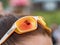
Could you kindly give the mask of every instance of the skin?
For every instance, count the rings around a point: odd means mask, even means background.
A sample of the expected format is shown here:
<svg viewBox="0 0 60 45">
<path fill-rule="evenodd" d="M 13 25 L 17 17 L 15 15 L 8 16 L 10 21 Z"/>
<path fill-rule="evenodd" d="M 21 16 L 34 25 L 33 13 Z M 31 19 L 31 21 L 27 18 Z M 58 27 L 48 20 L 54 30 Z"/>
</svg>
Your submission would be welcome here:
<svg viewBox="0 0 60 45">
<path fill-rule="evenodd" d="M 50 38 L 47 34 L 43 35 L 38 32 L 37 34 L 37 30 L 36 32 L 27 33 L 27 34 L 18 35 L 18 37 L 16 37 L 16 34 L 14 34 L 16 38 L 14 38 L 18 41 L 15 41 L 15 45 L 21 45 L 19 44 L 24 45 L 54 45 L 52 43 L 51 36 Z"/>
<path fill-rule="evenodd" d="M 24 45 L 53 45 L 51 37 L 42 29 L 41 30 L 39 26 L 39 30 L 38 28 L 36 31 L 29 32 L 24 34 L 18 35 L 19 34 L 14 34 L 14 37 L 16 37 L 15 40 L 16 38 L 15 42 L 15 45 L 21 45 L 19 44 Z"/>
</svg>

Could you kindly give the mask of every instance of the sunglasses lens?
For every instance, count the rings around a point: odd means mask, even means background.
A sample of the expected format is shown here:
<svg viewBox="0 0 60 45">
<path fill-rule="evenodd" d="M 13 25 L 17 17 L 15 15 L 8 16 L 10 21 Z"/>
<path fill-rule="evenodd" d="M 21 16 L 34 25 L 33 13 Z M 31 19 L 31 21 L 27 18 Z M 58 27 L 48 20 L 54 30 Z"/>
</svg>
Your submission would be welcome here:
<svg viewBox="0 0 60 45">
<path fill-rule="evenodd" d="M 16 25 L 17 29 L 16 28 L 15 32 L 21 34 L 22 33 L 29 32 L 34 30 L 37 29 L 37 21 L 31 16 L 27 16 L 23 17 L 16 21 Z M 20 32 L 21 33 L 19 33 L 19 32 Z"/>
</svg>

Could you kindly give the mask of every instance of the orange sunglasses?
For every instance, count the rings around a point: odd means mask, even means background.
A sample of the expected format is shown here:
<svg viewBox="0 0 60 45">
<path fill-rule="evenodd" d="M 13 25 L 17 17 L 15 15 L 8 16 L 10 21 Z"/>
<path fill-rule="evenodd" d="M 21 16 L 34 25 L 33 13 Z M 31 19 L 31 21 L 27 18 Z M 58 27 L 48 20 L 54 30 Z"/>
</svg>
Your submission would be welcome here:
<svg viewBox="0 0 60 45">
<path fill-rule="evenodd" d="M 51 32 L 51 29 L 48 27 L 46 25 L 45 21 L 44 21 L 42 16 L 24 16 L 26 17 L 19 18 L 12 26 L 7 32 L 1 39 L 0 41 L 0 45 L 7 40 L 8 37 L 14 32 L 18 33 L 16 34 L 21 34 L 32 31 L 36 30 L 38 26 L 37 24 L 39 23 L 39 25 L 43 26 L 43 28 L 50 32 Z"/>
</svg>

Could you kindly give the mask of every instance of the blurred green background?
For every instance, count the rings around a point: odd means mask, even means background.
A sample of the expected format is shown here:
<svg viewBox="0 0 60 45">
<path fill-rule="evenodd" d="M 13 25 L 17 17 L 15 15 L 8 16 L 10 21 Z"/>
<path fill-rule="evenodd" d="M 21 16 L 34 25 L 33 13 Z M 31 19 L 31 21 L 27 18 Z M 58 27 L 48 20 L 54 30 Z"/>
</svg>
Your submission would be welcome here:
<svg viewBox="0 0 60 45">
<path fill-rule="evenodd" d="M 58 24 L 59 26 L 60 22 L 60 10 L 56 10 L 56 11 L 49 12 L 45 11 L 37 11 L 33 12 L 33 15 L 43 16 L 44 17 L 46 22 L 48 25 L 49 26 L 50 26 L 55 23 L 56 24 Z"/>
<path fill-rule="evenodd" d="M 33 15 L 37 15 L 40 16 L 40 15 L 44 17 L 46 22 L 47 22 L 48 26 L 50 26 L 55 23 L 59 25 L 60 25 L 60 10 L 56 10 L 51 12 L 45 11 L 35 11 L 34 10 Z M 3 2 L 4 6 L 5 9 L 6 7 L 8 4 L 7 5 L 7 0 L 0 0 L 1 1 Z"/>
</svg>

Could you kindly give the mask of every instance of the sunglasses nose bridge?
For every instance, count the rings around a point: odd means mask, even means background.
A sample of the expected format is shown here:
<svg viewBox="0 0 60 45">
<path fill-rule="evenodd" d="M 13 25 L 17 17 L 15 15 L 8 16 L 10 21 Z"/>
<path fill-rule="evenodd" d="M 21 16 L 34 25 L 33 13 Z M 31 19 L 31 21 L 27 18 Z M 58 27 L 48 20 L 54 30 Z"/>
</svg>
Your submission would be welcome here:
<svg viewBox="0 0 60 45">
<path fill-rule="evenodd" d="M 37 21 L 38 20 L 38 16 L 33 16 L 33 18 Z"/>
</svg>

